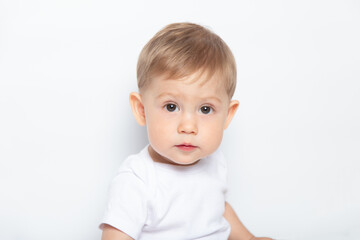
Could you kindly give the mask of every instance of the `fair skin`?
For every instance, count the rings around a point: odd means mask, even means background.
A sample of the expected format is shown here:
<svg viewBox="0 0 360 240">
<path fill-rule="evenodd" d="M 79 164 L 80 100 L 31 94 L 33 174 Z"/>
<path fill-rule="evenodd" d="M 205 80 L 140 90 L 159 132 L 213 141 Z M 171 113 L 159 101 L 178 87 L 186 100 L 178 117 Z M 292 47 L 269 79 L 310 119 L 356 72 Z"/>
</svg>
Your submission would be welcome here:
<svg viewBox="0 0 360 240">
<path fill-rule="evenodd" d="M 213 153 L 219 146 L 221 142 L 223 134 L 223 130 L 227 128 L 239 104 L 236 100 L 230 101 L 225 89 L 219 80 L 215 78 L 205 81 L 198 74 L 194 74 L 183 79 L 169 79 L 155 78 L 142 94 L 132 93 L 130 99 L 133 111 L 137 120 L 140 125 L 146 125 L 150 144 L 149 148 L 149 152 L 154 161 L 179 165 L 186 165 L 193 164 L 197 161 Z"/>
<path fill-rule="evenodd" d="M 205 79 L 200 75 L 196 73 L 182 79 L 164 79 L 160 77 L 153 79 L 149 86 L 140 93 L 130 93 L 130 102 L 135 117 L 138 123 L 143 126 L 147 126 L 148 137 L 150 143 L 148 151 L 154 161 L 168 164 L 179 165 L 190 165 L 195 164 L 201 159 L 211 154 L 216 151 L 220 144 L 223 136 L 223 132 L 229 125 L 240 103 L 235 100 L 230 100 L 225 88 L 216 76 L 211 79 Z M 231 232 L 228 240 L 271 240 L 268 238 L 255 238 L 243 225 L 230 205 L 226 202 L 224 216 L 231 226 Z M 130 240 L 133 239 L 121 231 L 106 224 L 103 230 L 102 240 Z"/>
</svg>

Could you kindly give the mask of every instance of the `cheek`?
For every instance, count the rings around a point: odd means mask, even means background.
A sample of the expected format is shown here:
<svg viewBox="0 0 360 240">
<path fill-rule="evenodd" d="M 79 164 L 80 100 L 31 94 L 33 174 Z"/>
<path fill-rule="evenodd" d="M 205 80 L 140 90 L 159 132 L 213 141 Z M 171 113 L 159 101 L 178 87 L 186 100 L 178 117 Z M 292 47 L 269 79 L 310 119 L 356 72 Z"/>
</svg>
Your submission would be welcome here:
<svg viewBox="0 0 360 240">
<path fill-rule="evenodd" d="M 146 121 L 148 136 L 150 143 L 155 145 L 160 144 L 166 143 L 173 130 L 171 124 L 174 121 L 170 121 L 172 120 L 166 118 L 160 114 L 150 114 L 146 120 Z"/>
<path fill-rule="evenodd" d="M 201 128 L 202 138 L 206 141 L 209 148 L 217 148 L 220 144 L 222 139 L 223 133 L 224 123 L 223 119 L 219 118 L 220 119 L 216 119 L 213 121 L 203 121 Z"/>
</svg>

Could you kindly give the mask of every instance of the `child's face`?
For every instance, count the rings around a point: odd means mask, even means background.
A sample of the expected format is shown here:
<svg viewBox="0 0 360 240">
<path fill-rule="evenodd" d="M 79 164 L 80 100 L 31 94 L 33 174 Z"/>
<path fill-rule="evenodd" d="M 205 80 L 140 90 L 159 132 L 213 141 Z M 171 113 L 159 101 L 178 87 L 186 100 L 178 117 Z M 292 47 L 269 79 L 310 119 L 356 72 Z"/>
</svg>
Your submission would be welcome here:
<svg viewBox="0 0 360 240">
<path fill-rule="evenodd" d="M 194 74 L 189 77 L 179 80 L 173 80 L 157 78 L 153 80 L 143 93 L 139 100 L 143 105 L 144 123 L 146 124 L 150 145 L 149 152 L 154 161 L 161 162 L 186 165 L 191 164 L 213 153 L 219 146 L 221 142 L 223 134 L 223 130 L 228 126 L 238 106 L 238 101 L 230 101 L 224 87 L 221 83 L 214 78 L 203 83 L 202 79 L 197 80 L 198 74 Z"/>
</svg>

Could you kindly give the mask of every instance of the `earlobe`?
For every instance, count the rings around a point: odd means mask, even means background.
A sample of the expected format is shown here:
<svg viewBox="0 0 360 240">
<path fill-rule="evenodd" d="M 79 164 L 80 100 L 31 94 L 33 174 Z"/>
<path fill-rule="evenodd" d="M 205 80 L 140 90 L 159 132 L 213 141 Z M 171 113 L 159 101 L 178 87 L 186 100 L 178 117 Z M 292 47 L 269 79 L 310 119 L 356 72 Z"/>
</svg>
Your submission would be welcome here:
<svg viewBox="0 0 360 240">
<path fill-rule="evenodd" d="M 235 100 L 232 100 L 229 105 L 227 116 L 225 123 L 224 129 L 226 129 L 229 125 L 235 114 L 237 110 L 239 105 L 239 101 Z"/>
<path fill-rule="evenodd" d="M 142 99 L 140 94 L 135 92 L 131 92 L 133 93 L 130 93 L 129 99 L 133 114 L 135 118 L 139 125 L 143 126 L 146 125 L 145 114 L 144 105 L 143 107 Z"/>
</svg>

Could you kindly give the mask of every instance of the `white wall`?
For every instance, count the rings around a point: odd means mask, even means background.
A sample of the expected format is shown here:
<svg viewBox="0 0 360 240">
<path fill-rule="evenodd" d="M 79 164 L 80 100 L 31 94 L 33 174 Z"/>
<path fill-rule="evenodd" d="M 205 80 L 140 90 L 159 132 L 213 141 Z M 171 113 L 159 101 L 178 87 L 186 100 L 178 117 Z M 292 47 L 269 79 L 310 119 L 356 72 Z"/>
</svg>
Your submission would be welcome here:
<svg viewBox="0 0 360 240">
<path fill-rule="evenodd" d="M 90 1 L 0 0 L 0 239 L 15 240 L 91 240 L 100 239 L 101 232 L 97 228 L 105 207 L 107 187 L 121 161 L 128 155 L 141 149 L 147 143 L 145 129 L 136 125 L 128 104 L 128 93 L 136 89 L 136 61 L 140 50 L 153 34 L 170 22 L 190 21 L 209 26 L 225 40 L 234 52 L 238 66 L 238 86 L 235 96 L 242 104 L 230 128 L 226 131 L 222 147 L 229 160 L 230 202 L 246 226 L 256 235 L 264 235 L 280 239 L 335 240 L 359 240 L 360 218 L 360 136 L 360 2 L 351 0 L 325 1 L 234 1 Z"/>
</svg>

